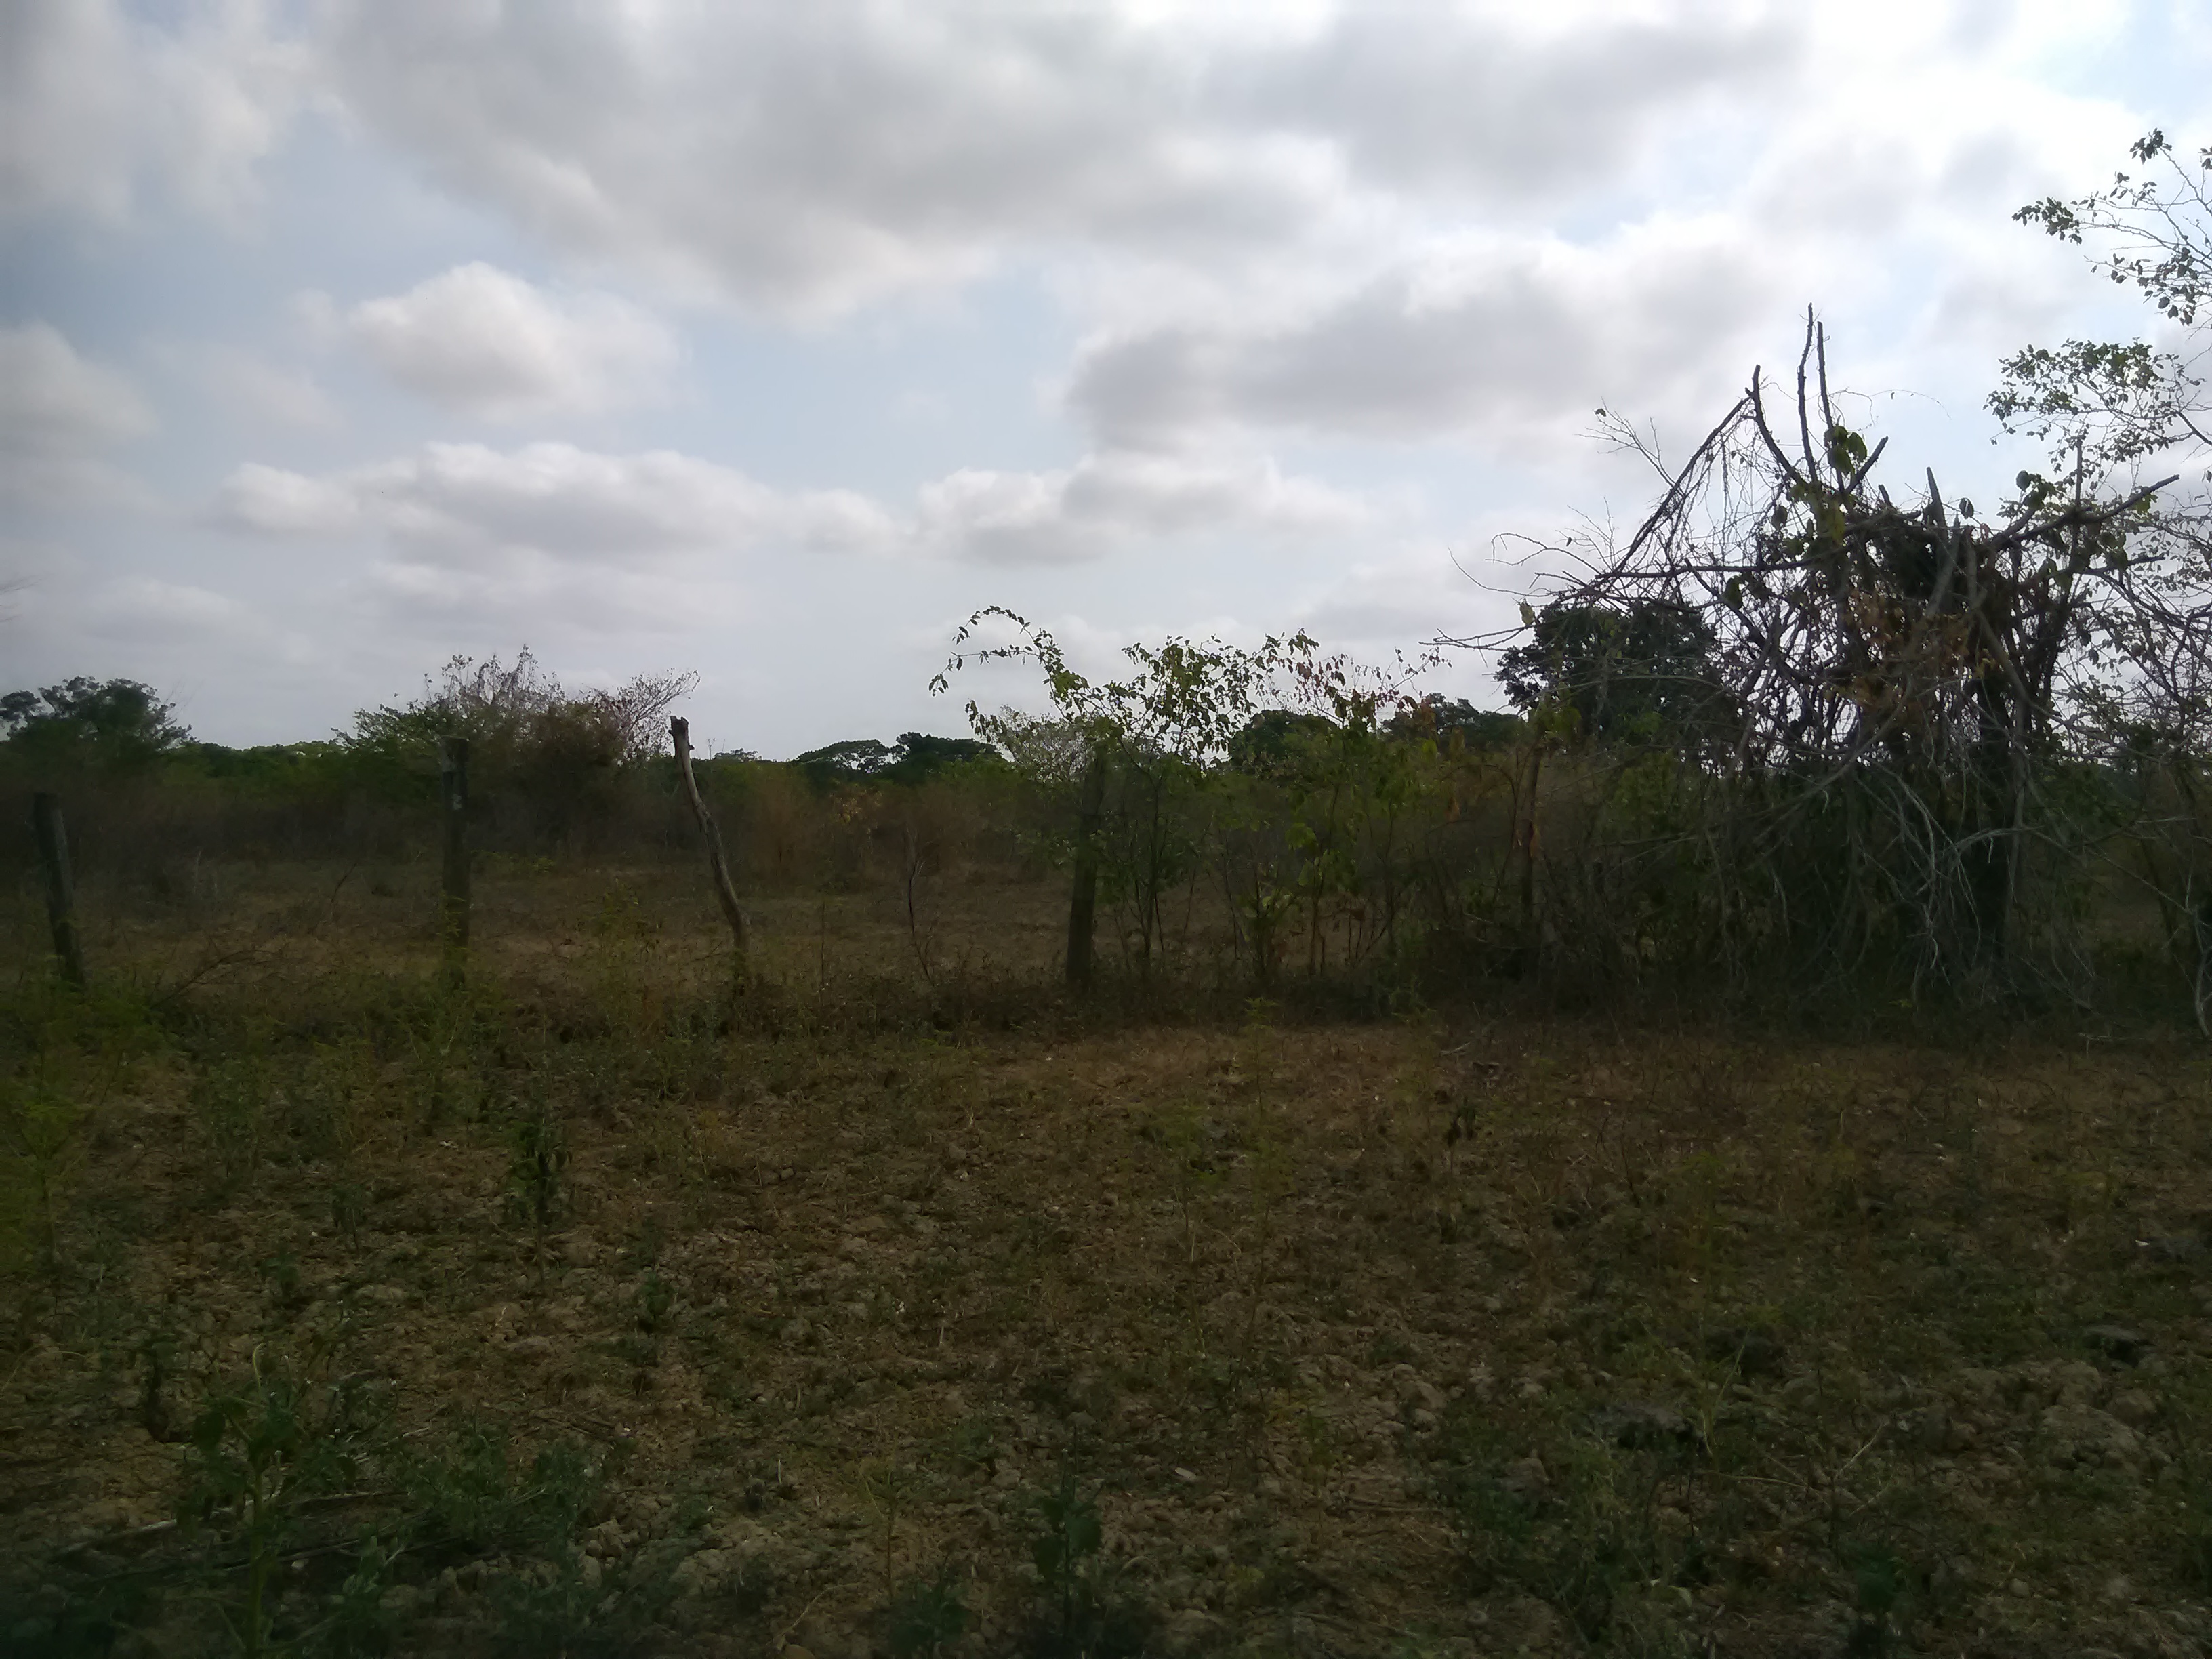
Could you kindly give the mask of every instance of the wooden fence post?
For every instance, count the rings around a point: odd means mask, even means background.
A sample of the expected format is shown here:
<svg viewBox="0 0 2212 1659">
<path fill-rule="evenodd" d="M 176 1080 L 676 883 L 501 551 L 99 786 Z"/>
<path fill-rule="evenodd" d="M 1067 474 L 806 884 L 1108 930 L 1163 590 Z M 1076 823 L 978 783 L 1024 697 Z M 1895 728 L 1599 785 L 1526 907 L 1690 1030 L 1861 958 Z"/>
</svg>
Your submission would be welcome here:
<svg viewBox="0 0 2212 1659">
<path fill-rule="evenodd" d="M 74 889 L 63 817 L 57 795 L 40 791 L 33 795 L 32 815 L 35 838 L 44 875 L 53 951 L 64 979 L 81 988 L 87 982 L 75 915 Z"/>
<path fill-rule="evenodd" d="M 1107 767 L 1107 748 L 1103 741 L 1096 744 L 1087 765 L 1079 803 L 1066 956 L 1066 982 L 1071 991 L 1087 992 L 1092 981 L 1097 866 L 1096 838 L 1103 811 Z"/>
<path fill-rule="evenodd" d="M 443 836 L 442 888 L 439 930 L 449 975 L 457 979 L 464 973 L 469 940 L 471 900 L 470 860 L 466 821 L 469 743 L 463 738 L 446 738 L 440 740 L 440 795 Z"/>
<path fill-rule="evenodd" d="M 672 716 L 669 726 L 678 768 L 692 811 L 701 828 L 706 843 L 715 894 L 732 934 L 737 970 L 741 975 L 744 971 L 749 942 L 748 921 L 736 896 L 718 828 L 699 788 L 694 775 L 687 720 Z"/>
<path fill-rule="evenodd" d="M 1525 817 L 1516 830 L 1517 849 L 1521 855 L 1520 908 L 1521 925 L 1518 951 L 1523 974 L 1533 974 L 1539 963 L 1541 939 L 1535 915 L 1535 867 L 1539 834 L 1538 802 L 1544 757 L 1540 735 L 1533 744 L 1528 772 L 1528 795 Z"/>
<path fill-rule="evenodd" d="M 2189 906 L 2198 957 L 2195 986 L 2195 1008 L 2201 1031 L 2212 1037 L 2212 896 Z"/>
</svg>

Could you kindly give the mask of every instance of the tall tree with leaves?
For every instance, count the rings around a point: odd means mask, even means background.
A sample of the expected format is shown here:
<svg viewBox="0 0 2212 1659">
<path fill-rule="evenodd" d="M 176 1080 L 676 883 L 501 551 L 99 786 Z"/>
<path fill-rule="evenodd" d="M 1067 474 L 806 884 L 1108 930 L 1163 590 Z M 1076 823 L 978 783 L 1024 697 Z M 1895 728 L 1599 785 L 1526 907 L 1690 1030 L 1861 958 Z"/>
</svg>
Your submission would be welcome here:
<svg viewBox="0 0 2212 1659">
<path fill-rule="evenodd" d="M 1726 696 L 1717 689 L 1709 659 L 1717 641 L 1713 630 L 1696 609 L 1668 599 L 1644 599 L 1626 609 L 1563 599 L 1551 603 L 1526 620 L 1531 639 L 1500 653 L 1497 678 L 1516 708 L 1526 714 L 1545 702 L 1572 710 L 1582 734 L 1595 739 L 1694 749 L 1726 723 Z"/>
<path fill-rule="evenodd" d="M 135 771 L 175 750 L 190 740 L 190 730 L 174 718 L 174 707 L 147 684 L 125 678 L 101 681 L 79 676 L 40 690 L 19 690 L 0 696 L 0 728 L 7 759 L 40 773 L 87 769 L 111 773 Z"/>
</svg>

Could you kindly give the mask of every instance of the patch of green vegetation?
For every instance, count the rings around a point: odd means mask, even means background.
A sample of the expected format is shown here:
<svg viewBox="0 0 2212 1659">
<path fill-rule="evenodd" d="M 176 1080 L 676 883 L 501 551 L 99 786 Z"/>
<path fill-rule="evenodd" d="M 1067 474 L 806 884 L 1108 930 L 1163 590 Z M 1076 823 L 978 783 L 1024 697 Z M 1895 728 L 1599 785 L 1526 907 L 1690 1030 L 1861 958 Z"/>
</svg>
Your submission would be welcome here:
<svg viewBox="0 0 2212 1659">
<path fill-rule="evenodd" d="M 1039 1589 L 1038 1604 L 1028 1628 L 1024 1650 L 1042 1659 L 1120 1659 L 1143 1652 L 1152 1620 L 1150 1612 L 1126 1587 L 1121 1565 L 1104 1553 L 1103 1523 L 1095 1495 L 1084 1492 L 1072 1475 L 1064 1475 L 1054 1488 L 1034 1495 L 1030 1504 L 1038 1525 L 1029 1544 Z"/>
<path fill-rule="evenodd" d="M 350 1486 L 359 1478 L 366 1436 L 361 1391 L 350 1380 L 318 1385 L 302 1381 L 258 1349 L 245 1387 L 210 1396 L 191 1427 L 186 1458 L 187 1487 L 179 1513 L 188 1532 L 212 1531 L 239 1552 L 242 1581 L 235 1596 L 218 1601 L 224 1624 L 238 1652 L 253 1659 L 280 1646 L 271 1583 L 307 1504 Z"/>
</svg>

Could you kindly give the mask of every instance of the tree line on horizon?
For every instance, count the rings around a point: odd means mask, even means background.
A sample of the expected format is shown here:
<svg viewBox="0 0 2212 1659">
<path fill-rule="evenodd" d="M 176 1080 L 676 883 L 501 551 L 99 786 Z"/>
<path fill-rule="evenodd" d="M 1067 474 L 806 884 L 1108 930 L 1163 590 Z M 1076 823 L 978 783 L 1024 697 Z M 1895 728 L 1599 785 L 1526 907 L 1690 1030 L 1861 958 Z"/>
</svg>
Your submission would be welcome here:
<svg viewBox="0 0 2212 1659">
<path fill-rule="evenodd" d="M 544 776 L 555 789 L 665 757 L 664 717 L 694 684 L 694 675 L 643 675 L 612 690 L 568 694 L 525 646 L 512 662 L 453 657 L 415 702 L 357 711 L 352 729 L 320 739 L 239 746 L 198 739 L 157 689 L 137 679 L 76 677 L 55 685 L 0 694 L 0 764 L 15 784 L 43 787 L 162 774 L 251 787 L 325 781 L 402 800 L 418 797 L 434 774 L 438 740 L 449 735 L 471 739 L 478 769 L 493 775 Z M 988 740 L 905 732 L 891 744 L 873 738 L 847 738 L 774 762 L 743 748 L 700 758 L 702 767 L 733 763 L 787 765 L 823 788 L 842 784 L 922 784 L 957 765 L 1003 763 L 1009 758 Z M 1521 732 L 1519 717 L 1432 694 L 1399 718 L 1399 730 L 1459 732 L 1471 746 L 1505 746 Z M 1274 708 L 1257 713 L 1231 748 L 1236 764 L 1255 764 L 1281 750 L 1296 728 L 1319 717 Z"/>
</svg>

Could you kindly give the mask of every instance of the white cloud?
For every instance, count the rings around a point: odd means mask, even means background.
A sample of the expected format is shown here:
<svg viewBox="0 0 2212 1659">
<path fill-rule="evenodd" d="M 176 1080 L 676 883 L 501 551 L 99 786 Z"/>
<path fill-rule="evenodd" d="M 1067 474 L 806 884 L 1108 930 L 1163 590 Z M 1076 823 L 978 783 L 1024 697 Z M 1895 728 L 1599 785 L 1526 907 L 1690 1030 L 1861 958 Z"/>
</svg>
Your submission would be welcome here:
<svg viewBox="0 0 2212 1659">
<path fill-rule="evenodd" d="M 214 514 L 216 521 L 231 528 L 279 537 L 328 538 L 349 534 L 362 527 L 362 516 L 351 477 L 317 478 L 258 463 L 245 463 L 234 471 L 223 484 Z"/>
<path fill-rule="evenodd" d="M 407 293 L 355 306 L 345 319 L 347 333 L 392 380 L 442 407 L 492 420 L 514 420 L 548 415 L 600 413 L 651 396 L 675 360 L 678 348 L 671 333 L 647 313 L 612 295 L 593 293 L 553 295 L 489 264 L 472 261 L 426 281 Z"/>
<path fill-rule="evenodd" d="M 235 530 L 282 537 L 328 538 L 372 533 L 412 570 L 495 574 L 519 561 L 645 572 L 702 556 L 754 553 L 872 553 L 1010 564 L 1059 564 L 1090 558 L 1136 543 L 1228 531 L 1281 538 L 1367 532 L 1381 516 L 1374 503 L 1283 472 L 1272 460 L 1115 453 L 1088 456 L 1070 468 L 1027 473 L 964 469 L 925 485 L 904 518 L 854 491 L 782 492 L 728 467 L 671 452 L 609 456 L 562 443 L 537 443 L 506 452 L 476 444 L 434 444 L 409 457 L 317 477 L 253 463 L 234 471 L 214 507 L 214 520 Z"/>
<path fill-rule="evenodd" d="M 1741 373 L 1730 345 L 1747 325 L 1761 322 L 1784 301 L 1760 252 L 1723 222 L 1656 222 L 1590 247 L 1550 237 L 1470 236 L 1434 246 L 1291 323 L 1253 331 L 1228 321 L 1171 325 L 1093 344 L 1077 368 L 1070 399 L 1109 439 L 1139 444 L 1171 440 L 1194 429 L 1260 425 L 1402 439 L 1470 428 L 1509 440 L 1567 422 L 1585 427 L 1594 404 L 1614 398 L 1634 408 L 1712 391 L 1709 380 Z"/>
<path fill-rule="evenodd" d="M 1468 7 L 1346 6 L 1304 38 L 1254 51 L 1216 72 L 1225 103 L 1254 123 L 1305 135 L 1335 149 L 1353 179 L 1379 189 L 1527 202 L 1643 169 L 1654 161 L 1653 125 L 1725 92 L 1740 104 L 1785 81 L 1806 45 L 1806 15 L 1794 8 L 1736 12 L 1708 4 L 1659 7 L 1639 17 L 1633 8 L 1495 5 Z"/>
<path fill-rule="evenodd" d="M 1276 538 L 1355 533 L 1370 530 L 1379 515 L 1374 505 L 1310 479 L 1288 476 L 1264 456 L 1230 461 L 1181 455 L 1108 451 L 1087 456 L 1068 469 L 1017 473 L 966 468 L 927 485 L 920 494 L 917 532 L 921 544 L 960 556 L 993 563 L 1064 563 L 1095 557 L 1122 547 L 1183 535 L 1231 532 Z"/>
<path fill-rule="evenodd" d="M 1811 301 L 1851 343 L 1850 362 L 1894 386 L 1929 362 L 1945 397 L 1971 410 L 2012 325 L 2064 308 L 2080 273 L 2007 219 L 2025 196 L 2093 185 L 2138 118 L 2057 75 L 2134 27 L 2121 0 L 1870 0 L 1856 10 L 1781 0 L 1473 0 L 1419 7 L 1323 1 L 1265 7 L 939 8 L 889 0 L 823 0 L 803 8 L 455 8 L 435 0 L 339 0 L 323 41 L 332 84 L 362 122 L 454 190 L 568 252 L 774 311 L 822 314 L 1018 261 L 1042 272 L 1090 334 L 1065 389 L 1103 467 L 1133 449 L 1252 451 L 1272 428 L 1391 443 L 1451 438 L 1521 459 L 1566 460 L 1599 400 L 1677 427 L 1710 418 Z M 1062 495 L 1076 480 L 971 468 L 947 477 L 926 505 L 976 557 L 1073 558 L 1116 539 Z"/>
<path fill-rule="evenodd" d="M 1518 545 L 1498 536 L 1499 528 L 1542 521 L 1540 509 L 1522 515 L 1494 510 L 1483 515 L 1486 527 L 1454 539 L 1449 548 L 1432 544 L 1401 545 L 1372 557 L 1350 561 L 1337 574 L 1297 598 L 1296 623 L 1323 641 L 1378 660 L 1398 650 L 1411 654 L 1438 638 L 1466 638 L 1513 626 L 1518 599 L 1529 591 L 1535 571 L 1515 560 Z M 1477 653 L 1449 651 L 1446 678 L 1464 686 L 1486 684 L 1486 666 Z"/>
<path fill-rule="evenodd" d="M 354 0 L 339 7 L 326 44 L 334 82 L 354 111 L 459 193 L 491 205 L 565 249 L 665 272 L 744 300 L 799 311 L 832 310 L 913 286 L 964 279 L 1011 252 L 1092 247 L 1255 276 L 1288 250 L 1364 241 L 1409 191 L 1510 201 L 1605 179 L 1666 112 L 1725 88 L 1762 88 L 1791 52 L 1796 9 L 1775 5 L 1745 20 L 1704 5 L 1643 18 L 1598 11 L 1571 30 L 1528 27 L 1526 7 L 1390 8 L 946 7 L 838 0 L 794 7 L 455 7 L 447 0 Z"/>
<path fill-rule="evenodd" d="M 218 214 L 234 213 L 253 196 L 252 169 L 280 141 L 310 77 L 310 54 L 259 0 L 185 0 L 164 23 L 112 0 L 9 0 L 0 21 L 0 212 L 64 211 L 115 221 L 126 216 L 149 184 L 173 197 Z"/>
<path fill-rule="evenodd" d="M 1752 315 L 1898 284 L 1932 234 L 1948 253 L 2021 240 L 2002 213 L 2116 108 L 2023 81 L 2033 67 L 2112 35 L 2114 7 L 1867 1 L 1872 17 L 1769 0 L 1240 7 L 950 8 L 869 0 L 779 7 L 453 5 L 450 0 L 337 0 L 300 14 L 202 0 L 161 29 L 101 3 L 24 0 L 19 151 L 51 193 L 96 198 L 137 165 L 111 160 L 109 102 L 167 107 L 149 86 L 199 88 L 200 139 L 168 145 L 204 175 L 237 178 L 280 131 L 283 100 L 317 86 L 447 188 L 584 260 L 789 312 L 817 313 L 974 275 L 1012 258 L 1045 263 L 1097 332 L 1076 389 L 1107 448 L 1218 420 L 1393 436 L 1518 427 L 1541 407 L 1582 408 L 1592 377 L 1624 401 L 1680 388 L 1691 360 L 1727 363 Z M 334 319 L 390 376 L 443 407 L 497 420 L 594 413 L 649 398 L 676 356 L 666 329 L 635 306 L 602 292 L 551 293 L 474 263 Z"/>
<path fill-rule="evenodd" d="M 795 309 L 831 308 L 915 284 L 961 278 L 986 267 L 1011 238 L 1082 236 L 1111 226 L 1121 234 L 1209 245 L 1292 230 L 1311 209 L 1305 184 L 1175 112 L 1190 99 L 1190 66 L 1108 12 L 1048 9 L 938 9 L 831 0 L 801 7 L 477 8 L 462 13 L 441 0 L 346 7 L 331 42 L 333 67 L 349 104 L 386 137 L 423 158 L 442 180 L 572 250 L 652 266 L 726 293 Z"/>
<path fill-rule="evenodd" d="M 684 634 L 733 620 L 730 583 L 721 573 L 583 568 L 526 550 L 511 550 L 493 567 L 461 568 L 426 559 L 392 558 L 370 565 L 355 586 L 357 593 L 383 616 L 401 624 L 467 625 L 499 635 L 529 637 L 551 629 L 586 635 Z"/>
<path fill-rule="evenodd" d="M 1273 427 L 1391 440 L 1459 434 L 1552 446 L 1601 398 L 1674 416 L 1725 394 L 1747 369 L 1747 343 L 1807 302 L 1862 315 L 1893 301 L 1923 265 L 2033 266 L 2003 214 L 2117 111 L 2022 81 L 2023 66 L 2098 35 L 2063 9 L 1874 1 L 1881 25 L 1778 1 L 1418 7 L 941 9 L 853 0 L 792 8 L 454 9 L 428 0 L 338 6 L 325 40 L 333 82 L 359 116 L 453 187 L 568 250 L 775 308 L 817 313 L 971 276 L 1011 257 L 1044 262 L 1095 330 L 1069 386 L 1103 454 Z M 959 475 L 943 488 L 981 543 L 1030 547 L 1029 525 L 1066 522 L 1052 478 Z"/>
<path fill-rule="evenodd" d="M 733 470 L 669 452 L 607 456 L 562 443 L 538 443 L 504 452 L 477 444 L 434 444 L 409 457 L 316 477 L 256 464 L 238 468 L 226 482 L 214 511 L 216 522 L 235 529 L 292 538 L 372 538 L 380 550 L 355 582 L 357 597 L 400 621 L 571 627 L 593 631 L 690 629 L 712 620 L 729 605 L 731 555 L 840 550 L 884 544 L 896 532 L 873 504 L 848 492 L 778 492 Z"/>
<path fill-rule="evenodd" d="M 162 359 L 191 377 L 208 395 L 221 404 L 269 426 L 313 430 L 334 428 L 343 424 L 343 416 L 329 394 L 306 372 L 270 361 L 256 351 L 217 343 L 171 345 L 161 351 Z"/>
<path fill-rule="evenodd" d="M 259 632 L 258 619 L 238 600 L 201 586 L 140 576 L 126 576 L 106 584 L 88 597 L 82 614 L 86 631 L 96 636 L 126 641 L 173 643 L 181 638 L 196 638 L 204 641 Z"/>
<path fill-rule="evenodd" d="M 108 450 L 153 430 L 155 419 L 143 398 L 127 377 L 82 358 L 61 332 L 41 322 L 0 330 L 0 496 L 22 501 L 51 503 L 122 489 L 123 483 L 102 459 Z"/>
<path fill-rule="evenodd" d="M 732 469 L 667 451 L 611 456 L 550 441 L 503 452 L 477 444 L 432 444 L 416 455 L 318 477 L 255 464 L 240 467 L 225 483 L 216 517 L 234 527 L 274 534 L 328 536 L 371 530 L 413 558 L 459 568 L 523 552 L 579 563 L 637 567 L 676 555 L 772 546 L 805 550 L 835 550 L 881 544 L 892 534 L 890 521 L 872 503 L 849 491 L 780 493 Z"/>
</svg>

